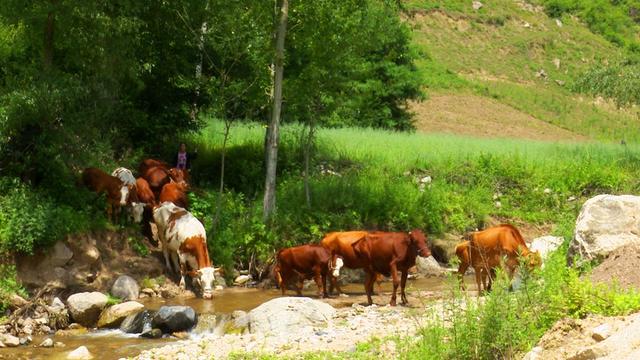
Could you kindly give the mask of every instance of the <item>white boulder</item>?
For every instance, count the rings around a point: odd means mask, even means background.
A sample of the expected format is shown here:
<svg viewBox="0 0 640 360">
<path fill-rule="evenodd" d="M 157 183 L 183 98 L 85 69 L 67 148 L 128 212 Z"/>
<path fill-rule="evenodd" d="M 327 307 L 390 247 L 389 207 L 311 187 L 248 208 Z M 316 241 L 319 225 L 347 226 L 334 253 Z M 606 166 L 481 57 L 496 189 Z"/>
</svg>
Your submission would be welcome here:
<svg viewBox="0 0 640 360">
<path fill-rule="evenodd" d="M 569 260 L 572 260 L 574 256 L 579 255 L 585 260 L 590 260 L 605 257 L 611 252 L 618 248 L 629 244 L 640 243 L 640 196 L 624 195 L 599 195 L 586 201 L 581 210 L 577 220 L 573 239 L 570 245 L 568 253 Z"/>
<path fill-rule="evenodd" d="M 271 334 L 290 334 L 310 326 L 314 327 L 327 325 L 328 321 L 334 317 L 336 311 L 332 306 L 320 301 L 302 297 L 283 297 L 274 299 L 262 304 L 249 312 L 247 322 L 250 333 Z"/>
</svg>

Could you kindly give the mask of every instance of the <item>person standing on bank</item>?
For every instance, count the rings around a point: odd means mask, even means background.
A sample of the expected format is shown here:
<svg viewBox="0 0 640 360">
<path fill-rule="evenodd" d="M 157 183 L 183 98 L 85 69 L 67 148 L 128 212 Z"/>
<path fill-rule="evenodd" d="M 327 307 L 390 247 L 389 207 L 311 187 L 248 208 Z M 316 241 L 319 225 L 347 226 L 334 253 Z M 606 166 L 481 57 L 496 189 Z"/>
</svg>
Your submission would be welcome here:
<svg viewBox="0 0 640 360">
<path fill-rule="evenodd" d="M 197 152 L 191 153 L 187 152 L 185 143 L 181 143 L 175 160 L 175 167 L 179 169 L 184 171 L 185 175 L 189 172 L 191 165 L 191 161 L 197 157 Z"/>
</svg>

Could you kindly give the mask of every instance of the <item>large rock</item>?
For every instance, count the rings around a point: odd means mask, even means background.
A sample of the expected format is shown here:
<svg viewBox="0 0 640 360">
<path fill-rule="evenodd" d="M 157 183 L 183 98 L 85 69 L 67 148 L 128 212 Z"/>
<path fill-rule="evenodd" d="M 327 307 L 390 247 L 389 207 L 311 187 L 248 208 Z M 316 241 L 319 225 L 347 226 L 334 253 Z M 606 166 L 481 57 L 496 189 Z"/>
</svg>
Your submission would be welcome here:
<svg viewBox="0 0 640 360">
<path fill-rule="evenodd" d="M 71 316 L 74 321 L 86 327 L 91 327 L 95 325 L 99 317 L 101 312 L 106 305 L 108 300 L 107 296 L 99 292 L 85 292 L 71 295 L 67 300 Z"/>
<path fill-rule="evenodd" d="M 550 236 L 539 237 L 534 239 L 529 247 L 530 251 L 538 251 L 543 259 L 546 259 L 549 254 L 557 249 L 561 246 L 564 241 L 564 237 Z"/>
<path fill-rule="evenodd" d="M 138 299 L 139 294 L 140 290 L 139 286 L 135 279 L 127 275 L 120 275 L 116 280 L 111 288 L 111 295 L 115 296 L 124 300 L 134 300 Z"/>
<path fill-rule="evenodd" d="M 120 326 L 120 330 L 126 333 L 142 333 L 151 330 L 151 326 L 152 320 L 155 314 L 155 311 L 147 310 L 143 310 L 143 311 L 127 316 L 123 321 Z"/>
<path fill-rule="evenodd" d="M 89 351 L 85 346 L 81 346 L 72 351 L 67 355 L 67 359 L 74 360 L 85 360 L 92 359 L 93 357 Z"/>
<path fill-rule="evenodd" d="M 119 326 L 127 316 L 141 312 L 145 306 L 135 301 L 129 301 L 127 302 L 115 305 L 104 310 L 101 314 L 98 321 L 97 326 L 99 328 L 108 328 L 119 327 Z"/>
<path fill-rule="evenodd" d="M 194 327 L 197 323 L 198 318 L 194 309 L 188 306 L 162 306 L 153 317 L 152 322 L 152 327 L 161 329 L 165 333 L 170 333 L 188 330 Z"/>
<path fill-rule="evenodd" d="M 10 334 L 3 334 L 5 335 L 0 335 L 0 342 L 9 347 L 15 347 L 20 345 L 20 341 L 19 338 L 14 336 Z"/>
<path fill-rule="evenodd" d="M 569 248 L 568 255 L 570 262 L 576 254 L 585 260 L 589 260 L 606 257 L 609 253 L 618 248 L 631 243 L 640 243 L 640 197 L 629 195 L 599 195 L 586 201 L 581 210 L 577 220 L 573 239 Z"/>
<path fill-rule="evenodd" d="M 286 334 L 295 332 L 299 329 L 309 326 L 324 326 L 334 316 L 336 311 L 332 306 L 320 301 L 302 297 L 281 297 L 262 304 L 248 313 L 248 328 L 251 333 L 272 334 Z"/>
<path fill-rule="evenodd" d="M 441 276 L 445 274 L 446 270 L 442 268 L 433 256 L 426 257 L 416 256 L 416 266 L 417 270 L 420 275 L 429 277 L 434 276 Z"/>
</svg>

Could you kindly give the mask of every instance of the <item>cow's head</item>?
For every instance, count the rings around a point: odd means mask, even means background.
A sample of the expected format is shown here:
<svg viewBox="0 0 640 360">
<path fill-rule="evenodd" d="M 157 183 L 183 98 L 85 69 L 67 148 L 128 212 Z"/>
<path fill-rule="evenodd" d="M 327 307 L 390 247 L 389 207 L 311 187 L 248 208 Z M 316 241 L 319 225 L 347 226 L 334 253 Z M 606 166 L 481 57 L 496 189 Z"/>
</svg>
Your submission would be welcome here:
<svg viewBox="0 0 640 360">
<path fill-rule="evenodd" d="M 130 190 L 128 185 L 123 184 L 120 189 L 120 204 L 121 206 L 125 206 L 127 202 L 129 196 Z"/>
<path fill-rule="evenodd" d="M 188 185 L 186 179 L 185 173 L 183 170 L 176 168 L 171 168 L 168 172 L 170 179 L 171 182 L 174 182 L 180 185 L 182 191 L 184 191 L 188 190 Z"/>
<path fill-rule="evenodd" d="M 332 272 L 332 276 L 337 278 L 340 274 L 340 270 L 344 265 L 343 258 L 337 255 L 334 255 L 333 259 L 331 261 L 330 265 L 330 269 Z"/>
<path fill-rule="evenodd" d="M 525 255 L 527 265 L 530 271 L 531 270 L 541 267 L 542 263 L 542 258 L 538 250 L 533 252 L 529 252 L 529 253 Z"/>
<path fill-rule="evenodd" d="M 132 202 L 131 205 L 131 210 L 133 219 L 135 223 L 141 223 L 143 218 L 144 209 L 146 204 L 141 202 Z"/>
<path fill-rule="evenodd" d="M 409 236 L 411 243 L 416 246 L 419 255 L 423 257 L 427 257 L 431 256 L 431 252 L 427 245 L 427 237 L 420 229 L 416 229 L 409 232 Z"/>
<path fill-rule="evenodd" d="M 193 280 L 196 284 L 202 291 L 202 295 L 204 299 L 211 299 L 214 287 L 215 273 L 216 269 L 212 267 L 206 267 L 198 270 L 194 272 Z"/>
</svg>

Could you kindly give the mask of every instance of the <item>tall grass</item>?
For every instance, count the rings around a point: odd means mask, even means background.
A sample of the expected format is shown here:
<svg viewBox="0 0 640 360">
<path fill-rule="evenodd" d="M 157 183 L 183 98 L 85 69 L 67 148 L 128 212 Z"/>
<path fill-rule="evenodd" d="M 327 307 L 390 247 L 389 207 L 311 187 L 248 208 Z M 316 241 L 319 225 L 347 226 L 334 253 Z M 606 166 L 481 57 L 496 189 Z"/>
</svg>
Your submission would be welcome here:
<svg viewBox="0 0 640 360">
<path fill-rule="evenodd" d="M 239 124 L 231 130 L 226 167 L 226 191 L 223 201 L 222 219 L 212 234 L 218 246 L 213 259 L 224 262 L 251 257 L 266 258 L 277 247 L 319 240 L 324 232 L 357 228 L 399 230 L 422 228 L 436 237 L 444 233 L 457 233 L 483 226 L 491 218 L 514 222 L 552 225 L 554 233 L 564 235 L 569 231 L 583 201 L 598 193 L 632 193 L 640 190 L 640 181 L 635 174 L 640 168 L 640 146 L 590 143 L 551 143 L 505 139 L 481 139 L 439 134 L 401 133 L 369 129 L 319 129 L 311 176 L 311 207 L 306 206 L 301 168 L 302 156 L 300 141 L 301 126 L 285 125 L 282 130 L 278 169 L 278 213 L 272 227 L 264 227 L 259 219 L 263 181 L 263 147 L 264 128 L 256 124 Z M 213 120 L 205 130 L 189 139 L 201 154 L 194 164 L 193 174 L 202 189 L 195 200 L 194 208 L 209 220 L 218 198 L 212 191 L 213 185 L 218 183 L 222 124 Z M 421 187 L 417 180 L 430 176 L 432 181 Z"/>
</svg>

